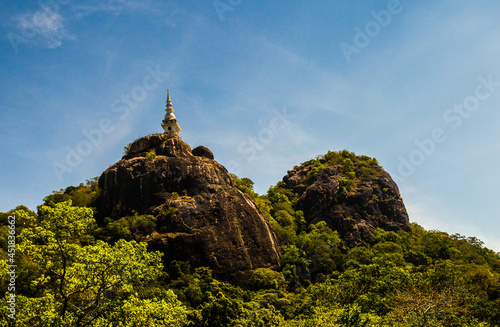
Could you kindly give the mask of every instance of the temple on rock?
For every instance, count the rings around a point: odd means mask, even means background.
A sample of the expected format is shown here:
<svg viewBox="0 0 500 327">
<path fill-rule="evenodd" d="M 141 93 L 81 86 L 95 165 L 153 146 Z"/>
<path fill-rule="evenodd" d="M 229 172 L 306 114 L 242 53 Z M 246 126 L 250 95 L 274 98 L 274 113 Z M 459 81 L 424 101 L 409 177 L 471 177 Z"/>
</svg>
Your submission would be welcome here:
<svg viewBox="0 0 500 327">
<path fill-rule="evenodd" d="M 173 112 L 174 112 L 172 102 L 170 98 L 169 92 L 167 89 L 167 93 L 166 110 L 165 108 L 166 113 L 163 121 L 162 122 L 162 128 L 164 129 L 164 133 L 169 134 L 173 134 L 178 135 L 178 132 L 182 130 L 181 129 Z"/>
</svg>

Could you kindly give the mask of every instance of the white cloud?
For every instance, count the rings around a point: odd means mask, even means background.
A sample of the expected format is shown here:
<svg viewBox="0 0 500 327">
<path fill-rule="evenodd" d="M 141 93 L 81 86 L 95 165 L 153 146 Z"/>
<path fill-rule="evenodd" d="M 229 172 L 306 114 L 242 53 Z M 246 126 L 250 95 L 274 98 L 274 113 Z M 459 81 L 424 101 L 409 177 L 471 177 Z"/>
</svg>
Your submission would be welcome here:
<svg viewBox="0 0 500 327">
<path fill-rule="evenodd" d="M 60 46 L 63 40 L 72 40 L 75 38 L 68 33 L 64 27 L 62 16 L 58 13 L 53 11 L 41 9 L 33 13 L 25 14 L 17 17 L 18 27 L 21 31 L 22 36 L 26 38 L 30 43 L 49 48 L 56 48 Z"/>
</svg>

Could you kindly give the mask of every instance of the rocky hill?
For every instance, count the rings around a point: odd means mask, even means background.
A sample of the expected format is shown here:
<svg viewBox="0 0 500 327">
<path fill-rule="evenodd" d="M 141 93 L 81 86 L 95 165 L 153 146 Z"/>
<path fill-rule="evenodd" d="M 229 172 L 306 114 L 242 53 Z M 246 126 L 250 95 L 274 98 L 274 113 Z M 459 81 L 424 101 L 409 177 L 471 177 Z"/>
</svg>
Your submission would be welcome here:
<svg viewBox="0 0 500 327">
<path fill-rule="evenodd" d="M 154 215 L 158 221 L 156 231 L 142 238 L 149 243 L 150 250 L 158 250 L 164 253 L 164 260 L 166 265 L 175 260 L 189 261 L 195 266 L 207 266 L 213 269 L 215 277 L 244 287 L 254 269 L 262 267 L 276 269 L 279 265 L 281 249 L 274 232 L 268 220 L 248 196 L 233 186 L 233 181 L 225 168 L 214 160 L 210 150 L 202 146 L 192 149 L 176 135 L 156 134 L 138 139 L 130 145 L 127 152 L 122 159 L 107 169 L 98 180 L 101 194 L 99 212 L 101 216 L 116 219 L 134 212 Z"/>
<path fill-rule="evenodd" d="M 486 248 L 478 238 L 427 230 L 415 223 L 408 225 L 408 217 L 396 184 L 375 159 L 345 151 L 331 152 L 298 165 L 264 195 L 255 194 L 252 180 L 231 175 L 215 161 L 209 149 L 200 146 L 193 150 L 176 135 L 166 133 L 143 137 L 131 144 L 123 158 L 104 172 L 97 183 L 95 179 L 48 195 L 35 213 L 22 206 L 1 214 L 0 255 L 8 259 L 8 225 L 14 216 L 20 244 L 16 257 L 16 301 L 24 305 L 14 306 L 16 326 L 45 325 L 49 326 L 100 325 L 231 326 L 449 326 L 497 326 L 500 319 L 500 254 Z M 5 306 L 0 316 L 4 322 L 11 310 Z M 164 259 L 168 275 L 162 274 L 160 262 Z M 151 251 L 135 241 L 147 241 Z M 7 286 L 8 275 L 0 283 Z M 183 261 L 169 265 L 172 260 Z"/>
<path fill-rule="evenodd" d="M 314 223 L 323 220 L 334 230 L 338 231 L 348 245 L 352 246 L 362 241 L 374 242 L 373 234 L 377 227 L 391 231 L 403 230 L 410 231 L 410 225 L 407 213 L 397 186 L 388 173 L 380 167 L 375 159 L 364 156 L 357 156 L 347 150 L 339 152 L 331 152 L 320 158 L 311 160 L 289 171 L 280 186 L 292 190 L 295 196 L 295 210 L 303 210 L 305 219 L 309 223 Z"/>
<path fill-rule="evenodd" d="M 156 230 L 146 235 L 140 235 L 140 240 L 147 241 L 151 250 L 159 250 L 165 254 L 164 259 L 166 265 L 175 260 L 189 261 L 193 266 L 209 266 L 214 272 L 215 277 L 239 285 L 245 286 L 254 270 L 261 267 L 278 269 L 282 251 L 274 231 L 269 221 L 248 195 L 236 188 L 231 177 L 225 168 L 214 160 L 212 152 L 201 145 L 193 150 L 176 135 L 155 134 L 138 139 L 130 144 L 124 157 L 105 171 L 99 179 L 100 198 L 98 211 L 101 218 L 108 217 L 115 219 L 136 213 L 153 215 L 156 219 Z M 376 228 L 394 231 L 401 230 L 410 231 L 408 217 L 397 186 L 387 172 L 380 167 L 375 159 L 357 155 L 345 150 L 340 152 L 330 152 L 324 156 L 304 163 L 290 171 L 277 186 L 292 194 L 291 199 L 295 210 L 302 210 L 307 223 L 326 222 L 330 228 L 337 231 L 350 247 L 362 241 L 373 243 Z"/>
</svg>

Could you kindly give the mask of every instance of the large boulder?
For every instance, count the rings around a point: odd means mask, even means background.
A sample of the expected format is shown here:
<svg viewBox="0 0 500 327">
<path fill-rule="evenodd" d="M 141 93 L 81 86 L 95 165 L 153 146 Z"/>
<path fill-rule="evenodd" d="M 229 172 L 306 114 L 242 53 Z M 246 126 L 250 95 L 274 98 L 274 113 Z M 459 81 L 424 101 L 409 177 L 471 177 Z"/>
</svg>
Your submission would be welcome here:
<svg viewBox="0 0 500 327">
<path fill-rule="evenodd" d="M 114 219 L 136 212 L 140 214 L 153 214 L 157 219 L 157 228 L 152 234 L 143 236 L 143 240 L 148 242 L 150 249 L 164 252 L 164 260 L 166 265 L 175 260 L 189 261 L 193 266 L 209 266 L 217 278 L 246 287 L 252 272 L 257 268 L 265 267 L 273 269 L 278 268 L 281 250 L 276 237 L 268 220 L 256 206 L 250 197 L 233 186 L 233 181 L 225 168 L 210 157 L 211 152 L 204 147 L 194 151 L 177 136 L 171 136 L 164 134 L 155 134 L 138 139 L 129 146 L 128 153 L 119 161 L 107 169 L 98 180 L 101 194 L 99 213 L 101 217 L 110 217 Z"/>
<path fill-rule="evenodd" d="M 337 230 L 349 246 L 353 246 L 362 241 L 370 243 L 374 241 L 374 233 L 377 228 L 392 231 L 404 230 L 410 231 L 409 218 L 397 186 L 389 174 L 378 165 L 375 160 L 364 156 L 358 156 L 343 150 L 344 158 L 337 154 L 338 160 L 331 162 L 323 158 L 305 163 L 288 172 L 283 179 L 284 187 L 291 189 L 298 199 L 294 209 L 303 211 L 306 221 L 310 223 L 325 221 L 332 230 Z M 349 160 L 349 169 L 337 161 Z"/>
<path fill-rule="evenodd" d="M 200 145 L 192 150 L 192 154 L 196 156 L 205 157 L 210 159 L 214 159 L 214 156 L 212 152 L 207 147 L 203 146 Z"/>
</svg>

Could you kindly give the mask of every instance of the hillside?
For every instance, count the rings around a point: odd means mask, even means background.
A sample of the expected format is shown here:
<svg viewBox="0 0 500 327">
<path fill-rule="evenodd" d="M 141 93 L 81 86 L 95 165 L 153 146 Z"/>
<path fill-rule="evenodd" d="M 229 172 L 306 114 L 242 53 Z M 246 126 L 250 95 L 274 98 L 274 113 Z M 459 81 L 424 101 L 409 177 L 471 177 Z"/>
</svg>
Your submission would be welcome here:
<svg viewBox="0 0 500 327">
<path fill-rule="evenodd" d="M 2 288 L 7 289 L 8 216 L 16 216 L 16 304 L 17 326 L 110 326 L 457 326 L 500 326 L 500 254 L 486 248 L 477 238 L 426 230 L 414 222 L 410 223 L 396 185 L 375 159 L 345 151 L 331 152 L 296 166 L 264 195 L 255 194 L 252 180 L 231 175 L 213 159 L 213 154 L 204 147 L 192 149 L 179 139 L 155 135 L 132 142 L 123 158 L 104 172 L 101 177 L 48 195 L 35 213 L 22 206 L 0 215 L 1 229 Z M 9 312 L 3 305 L 0 314 L 4 322 Z"/>
</svg>

